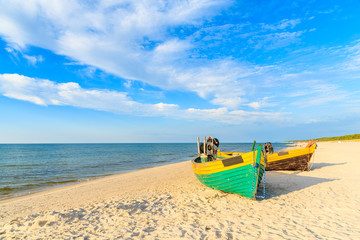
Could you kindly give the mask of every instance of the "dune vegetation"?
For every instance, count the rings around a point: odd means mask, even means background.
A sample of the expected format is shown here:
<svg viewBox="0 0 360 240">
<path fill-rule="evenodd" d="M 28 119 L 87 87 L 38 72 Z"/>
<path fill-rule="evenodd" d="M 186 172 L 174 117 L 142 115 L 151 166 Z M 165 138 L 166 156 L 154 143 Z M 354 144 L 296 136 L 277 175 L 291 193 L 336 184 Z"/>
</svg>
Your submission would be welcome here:
<svg viewBox="0 0 360 240">
<path fill-rule="evenodd" d="M 353 134 L 351 135 L 338 136 L 332 137 L 325 137 L 314 139 L 316 141 L 337 141 L 342 140 L 340 141 L 345 140 L 355 140 L 360 139 L 360 134 Z"/>
</svg>

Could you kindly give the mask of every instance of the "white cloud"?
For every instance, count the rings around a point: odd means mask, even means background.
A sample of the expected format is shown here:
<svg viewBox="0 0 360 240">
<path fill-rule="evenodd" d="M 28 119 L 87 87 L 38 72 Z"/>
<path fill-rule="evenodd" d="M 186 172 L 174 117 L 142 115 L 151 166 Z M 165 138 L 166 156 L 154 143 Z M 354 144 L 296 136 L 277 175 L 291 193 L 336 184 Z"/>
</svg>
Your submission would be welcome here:
<svg viewBox="0 0 360 240">
<path fill-rule="evenodd" d="M 6 47 L 5 50 L 13 56 L 14 56 L 17 61 L 21 60 L 20 59 L 19 56 L 23 57 L 28 63 L 29 64 L 33 66 L 36 66 L 36 64 L 41 62 L 45 60 L 44 59 L 43 56 L 39 55 L 37 56 L 33 56 L 25 54 L 21 51 L 20 47 L 15 44 L 8 44 L 10 45 Z"/>
<path fill-rule="evenodd" d="M 301 23 L 301 19 L 284 19 L 274 24 L 261 24 L 262 28 L 268 30 L 282 30 L 288 28 L 293 28 L 297 25 Z"/>
<path fill-rule="evenodd" d="M 249 22 L 201 28 L 203 23 L 221 11 L 230 1 L 200 0 L 178 1 L 130 0 L 94 1 L 59 0 L 50 1 L 37 0 L 3 0 L 0 9 L 0 35 L 8 44 L 8 51 L 25 51 L 28 46 L 40 47 L 65 56 L 75 63 L 90 66 L 84 74 L 92 75 L 96 68 L 127 80 L 126 86 L 130 88 L 134 79 L 167 90 L 177 90 L 194 92 L 199 96 L 220 107 L 206 110 L 196 109 L 181 110 L 178 105 L 148 105 L 134 101 L 125 93 L 103 90 L 87 90 L 70 83 L 63 85 L 44 80 L 31 79 L 29 86 L 22 88 L 4 80 L 6 75 L 2 75 L 2 91 L 7 96 L 44 105 L 68 105 L 108 111 L 144 115 L 179 116 L 191 119 L 211 116 L 218 117 L 224 113 L 223 121 L 229 121 L 251 115 L 255 118 L 262 114 L 270 119 L 279 115 L 263 112 L 251 113 L 238 110 L 241 106 L 249 106 L 255 109 L 262 109 L 275 105 L 266 102 L 266 96 L 277 95 L 276 103 L 282 98 L 292 101 L 294 97 L 316 97 L 320 92 L 323 100 L 329 99 L 321 90 L 302 84 L 305 78 L 322 79 L 312 72 L 305 73 L 304 69 L 313 67 L 315 53 L 306 53 L 309 61 L 297 65 L 290 62 L 277 63 L 279 65 L 258 65 L 236 61 L 231 57 L 211 60 L 192 57 L 198 46 L 196 41 L 210 36 L 205 40 L 223 39 L 230 32 L 239 38 L 249 38 L 250 45 L 259 49 L 271 50 L 283 47 L 301 41 L 301 36 L 310 30 L 291 30 L 303 23 L 304 19 L 287 19 L 271 24 L 253 25 Z M 353 48 L 352 58 L 347 61 L 344 69 L 351 70 L 356 75 L 360 60 L 359 56 L 356 52 L 358 48 Z M 198 29 L 194 34 L 178 36 L 170 31 L 182 31 L 188 27 Z M 331 66 L 333 62 L 321 69 L 323 82 L 333 78 L 324 68 Z M 41 61 L 41 57 L 24 54 L 33 65 Z M 122 102 L 122 107 L 114 106 L 113 102 Z M 332 94 L 340 93 L 338 89 L 333 89 Z M 281 94 L 273 94 L 281 88 Z M 341 77 L 350 75 L 337 74 Z M 45 82 L 50 86 L 44 87 Z"/>
<path fill-rule="evenodd" d="M 310 124 L 323 122 L 325 120 L 312 119 L 308 119 L 310 120 L 305 121 L 305 124 Z"/>
<path fill-rule="evenodd" d="M 166 5 L 157 1 L 116 1 L 110 2 L 100 1 L 91 6 L 71 0 L 65 1 L 29 1 L 19 7 L 17 1 L 7 1 L 0 15 L 6 17 L 11 22 L 13 31 L 8 31 L 0 27 L 0 33 L 8 41 L 25 49 L 28 44 L 48 49 L 54 52 L 68 57 L 81 64 L 89 65 L 128 80 L 138 80 L 163 89 L 175 89 L 196 92 L 200 97 L 210 100 L 213 104 L 233 109 L 238 108 L 244 101 L 245 92 L 250 93 L 246 88 L 252 88 L 251 84 L 245 78 L 258 73 L 257 67 L 236 62 L 231 59 L 203 62 L 189 59 L 191 52 L 195 47 L 192 36 L 182 39 L 167 36 L 168 29 L 188 24 L 198 25 L 221 8 L 227 2 L 210 1 L 196 1 L 170 2 Z M 27 59 L 34 64 L 42 59 L 28 56 Z M 19 28 L 23 34 L 17 34 Z M 92 74 L 90 70 L 84 74 Z M 20 9 L 23 14 L 19 16 Z"/>
<path fill-rule="evenodd" d="M 150 63 L 155 61 L 159 64 L 171 65 L 172 59 L 176 60 L 189 44 L 186 40 L 173 39 L 169 40 L 166 32 L 168 28 L 189 24 L 195 25 L 199 24 L 208 16 L 212 16 L 226 1 L 221 2 L 209 0 L 171 1 L 167 2 L 157 1 L 99 1 L 95 3 L 88 3 L 81 1 L 70 0 L 62 1 L 47 1 L 37 0 L 22 2 L 24 1 L 3 1 L 0 11 L 0 16 L 3 20 L 0 25 L 0 34 L 9 42 L 18 44 L 22 48 L 31 45 L 48 49 L 58 54 L 64 55 L 82 63 L 94 66 L 123 78 L 140 80 L 158 86 L 163 82 L 169 81 L 168 76 L 161 72 L 155 73 L 153 68 L 146 69 Z M 147 41 L 155 42 L 155 48 L 146 49 L 142 45 Z"/>
<path fill-rule="evenodd" d="M 38 63 L 43 61 L 44 60 L 42 56 L 32 56 L 24 54 L 23 53 L 23 57 L 28 61 L 28 63 L 34 66 Z"/>
<path fill-rule="evenodd" d="M 66 106 L 72 106 L 116 113 L 122 113 L 139 116 L 159 116 L 172 117 L 192 120 L 196 119 L 213 121 L 231 123 L 238 123 L 241 121 L 251 120 L 255 121 L 263 119 L 276 120 L 281 119 L 282 114 L 278 113 L 235 111 L 230 111 L 226 108 L 212 109 L 196 109 L 192 108 L 186 109 L 180 109 L 178 105 L 174 104 L 159 103 L 155 104 L 146 104 L 137 102 L 133 100 L 124 92 L 111 91 L 102 89 L 91 90 L 82 88 L 78 83 L 71 82 L 65 83 L 56 83 L 48 80 L 32 78 L 16 74 L 0 74 L 0 93 L 5 96 L 10 98 L 32 102 L 32 103 L 45 106 L 53 105 Z"/>
<path fill-rule="evenodd" d="M 341 70 L 342 69 L 346 71 L 353 71 L 360 72 L 360 40 L 357 40 L 354 45 L 346 47 L 345 49 L 347 56 L 347 58 L 341 66 Z"/>
<path fill-rule="evenodd" d="M 295 82 L 294 85 L 295 89 L 299 89 L 298 91 L 294 91 L 285 95 L 288 97 L 299 97 L 311 95 L 316 95 L 318 96 L 322 94 L 330 95 L 338 91 L 339 86 L 338 86 L 334 84 L 326 83 L 322 80 L 303 80 L 299 82 Z"/>
<path fill-rule="evenodd" d="M 289 45 L 300 41 L 299 37 L 305 33 L 307 31 L 298 31 L 294 32 L 282 32 L 272 33 L 261 35 L 255 36 L 248 41 L 250 44 L 254 44 L 255 48 L 258 49 L 264 48 L 265 49 L 270 50 L 279 48 L 284 47 Z"/>
<path fill-rule="evenodd" d="M 252 81 L 256 80 L 259 85 L 265 81 L 260 79 L 271 69 L 245 63 L 237 62 L 230 58 L 207 61 L 191 58 L 192 52 L 196 47 L 196 35 L 204 33 L 216 33 L 220 39 L 229 30 L 242 34 L 245 27 L 250 27 L 250 23 L 245 23 L 234 25 L 230 24 L 205 28 L 182 38 L 169 35 L 169 29 L 176 28 L 196 27 L 219 12 L 229 1 L 201 0 L 179 1 L 137 1 L 123 0 L 87 2 L 72 0 L 57 1 L 30 0 L 23 4 L 21 0 L 3 1 L 0 13 L 0 34 L 9 44 L 13 44 L 24 50 L 29 45 L 48 49 L 58 54 L 64 55 L 81 64 L 92 66 L 86 74 L 91 77 L 92 69 L 96 68 L 130 81 L 137 80 L 164 89 L 173 89 L 193 92 L 215 104 L 230 109 L 236 109 L 249 102 L 248 98 L 255 93 L 256 87 Z M 266 48 L 270 49 L 286 46 L 297 41 L 302 32 L 288 32 L 272 32 L 253 39 L 257 48 Z M 262 25 L 264 29 L 271 31 L 293 28 L 300 23 L 301 19 L 285 19 L 272 25 Z M 42 59 L 35 56 L 24 56 L 30 63 L 35 64 Z M 255 98 L 252 102 L 260 102 Z"/>
<path fill-rule="evenodd" d="M 253 108 L 255 109 L 259 109 L 261 106 L 259 102 L 251 102 L 253 103 L 249 103 L 248 105 Z"/>
<path fill-rule="evenodd" d="M 186 52 L 187 51 L 193 48 L 193 47 L 189 41 L 176 39 L 170 39 L 160 44 L 154 49 L 152 58 L 151 63 L 152 65 L 156 65 L 158 63 L 163 64 L 167 62 L 173 62 L 179 59 L 186 59 L 188 55 Z"/>
<path fill-rule="evenodd" d="M 263 108 L 263 109 L 267 107 L 273 107 L 278 105 L 279 104 L 272 101 L 268 101 L 274 97 L 263 97 L 257 101 L 251 102 L 247 104 L 244 104 L 252 108 L 257 110 Z"/>
<path fill-rule="evenodd" d="M 230 97 L 226 95 L 221 95 L 217 94 L 215 98 L 211 101 L 214 105 L 226 106 L 231 109 L 236 109 L 239 105 L 245 101 L 240 98 L 241 97 Z"/>
</svg>

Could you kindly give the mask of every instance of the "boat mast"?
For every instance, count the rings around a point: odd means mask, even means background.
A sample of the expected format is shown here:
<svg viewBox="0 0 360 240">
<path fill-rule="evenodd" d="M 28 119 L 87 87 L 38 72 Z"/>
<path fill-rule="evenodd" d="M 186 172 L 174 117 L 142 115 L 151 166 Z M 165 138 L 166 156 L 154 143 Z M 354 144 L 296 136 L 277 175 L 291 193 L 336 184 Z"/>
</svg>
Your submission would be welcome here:
<svg viewBox="0 0 360 240">
<path fill-rule="evenodd" d="M 207 152 L 206 143 L 206 136 L 204 136 L 204 155 L 207 156 Z"/>
<path fill-rule="evenodd" d="M 200 157 L 200 150 L 199 141 L 199 137 L 197 137 L 197 144 L 198 154 Z"/>
</svg>

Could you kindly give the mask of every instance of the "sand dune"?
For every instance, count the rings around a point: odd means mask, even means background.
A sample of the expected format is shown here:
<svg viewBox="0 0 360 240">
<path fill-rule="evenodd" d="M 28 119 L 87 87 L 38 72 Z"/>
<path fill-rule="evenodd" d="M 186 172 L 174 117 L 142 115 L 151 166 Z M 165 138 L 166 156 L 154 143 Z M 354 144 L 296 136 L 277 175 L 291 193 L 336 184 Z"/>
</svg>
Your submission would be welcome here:
<svg viewBox="0 0 360 240">
<path fill-rule="evenodd" d="M 345 143 L 320 143 L 315 155 L 315 162 L 310 172 L 289 171 L 266 172 L 266 199 L 254 201 L 232 194 L 228 194 L 207 188 L 197 180 L 192 171 L 190 161 L 107 177 L 75 185 L 58 188 L 52 190 L 0 202 L 0 239 L 22 238 L 31 239 L 70 239 L 74 238 L 85 239 L 360 239 L 360 172 L 360 142 L 347 142 Z"/>
</svg>

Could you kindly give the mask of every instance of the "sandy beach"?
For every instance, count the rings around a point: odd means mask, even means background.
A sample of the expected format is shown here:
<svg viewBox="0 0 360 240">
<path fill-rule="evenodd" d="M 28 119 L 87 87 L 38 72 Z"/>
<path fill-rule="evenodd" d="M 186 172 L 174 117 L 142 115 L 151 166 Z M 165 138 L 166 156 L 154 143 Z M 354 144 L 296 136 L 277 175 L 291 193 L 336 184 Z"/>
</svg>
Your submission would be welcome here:
<svg viewBox="0 0 360 240">
<path fill-rule="evenodd" d="M 78 184 L 58 188 L 17 198 L 0 201 L 0 239 L 360 239 L 360 154 L 360 142 L 325 143 L 320 142 L 314 156 L 314 164 L 310 172 L 289 171 L 266 172 L 266 199 L 254 201 L 232 194 L 228 194 L 205 187 L 196 179 L 189 161 L 122 174 L 102 178 Z"/>
</svg>

